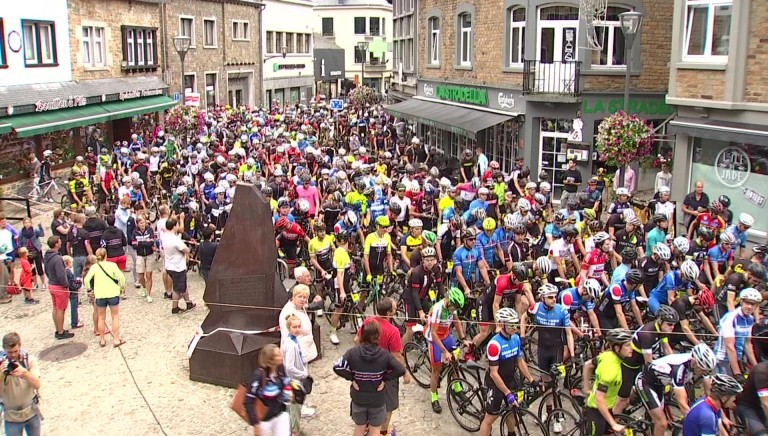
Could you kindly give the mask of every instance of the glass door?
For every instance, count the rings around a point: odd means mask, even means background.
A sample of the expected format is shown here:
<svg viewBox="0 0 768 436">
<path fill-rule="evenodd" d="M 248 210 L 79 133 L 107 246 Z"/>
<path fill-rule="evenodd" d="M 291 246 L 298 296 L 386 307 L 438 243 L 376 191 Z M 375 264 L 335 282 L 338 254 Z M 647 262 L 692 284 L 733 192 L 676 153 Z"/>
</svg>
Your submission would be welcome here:
<svg viewBox="0 0 768 436">
<path fill-rule="evenodd" d="M 569 133 L 566 119 L 542 119 L 540 125 L 540 154 L 539 158 L 540 166 L 540 171 L 546 172 L 546 176 L 542 180 L 546 181 L 552 185 L 552 203 L 559 204 L 563 186 L 561 182 L 563 174 L 567 167 L 567 161 L 566 152 Z"/>
<path fill-rule="evenodd" d="M 537 50 L 539 57 L 539 65 L 536 71 L 537 75 L 536 80 L 539 92 L 565 93 L 574 91 L 576 67 L 571 62 L 576 61 L 578 57 L 577 40 L 577 35 L 579 24 L 578 8 L 563 6 L 554 6 L 540 8 L 540 18 L 538 22 L 537 43 Z"/>
</svg>

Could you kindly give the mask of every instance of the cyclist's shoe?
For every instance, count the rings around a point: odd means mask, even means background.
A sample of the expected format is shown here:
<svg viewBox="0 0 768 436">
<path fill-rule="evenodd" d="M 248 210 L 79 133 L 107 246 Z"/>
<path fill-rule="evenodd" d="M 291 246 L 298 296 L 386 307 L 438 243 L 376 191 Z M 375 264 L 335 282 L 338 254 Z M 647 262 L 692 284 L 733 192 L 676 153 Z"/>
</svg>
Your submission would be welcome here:
<svg viewBox="0 0 768 436">
<path fill-rule="evenodd" d="M 468 396 L 467 396 L 466 392 L 462 391 L 457 391 L 459 392 L 453 391 L 452 395 L 457 398 L 461 405 L 462 404 L 467 404 L 469 400 Z"/>
<path fill-rule="evenodd" d="M 432 401 L 432 409 L 435 413 L 439 413 L 438 414 L 442 412 L 442 408 L 438 400 L 434 400 L 436 401 Z"/>
<path fill-rule="evenodd" d="M 563 429 L 563 425 L 560 419 L 555 419 L 553 425 L 553 432 L 556 433 L 562 433 Z"/>
<path fill-rule="evenodd" d="M 332 344 L 337 345 L 340 343 L 340 342 L 337 335 L 335 331 L 332 331 L 330 335 L 330 340 Z"/>
</svg>

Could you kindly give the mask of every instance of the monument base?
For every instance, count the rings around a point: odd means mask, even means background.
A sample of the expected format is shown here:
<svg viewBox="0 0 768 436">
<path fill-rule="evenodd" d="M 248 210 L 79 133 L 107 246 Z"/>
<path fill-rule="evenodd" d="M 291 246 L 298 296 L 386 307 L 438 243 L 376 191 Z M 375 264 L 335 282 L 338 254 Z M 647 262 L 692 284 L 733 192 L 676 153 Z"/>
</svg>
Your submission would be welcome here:
<svg viewBox="0 0 768 436">
<path fill-rule="evenodd" d="M 277 332 L 254 335 L 246 335 L 229 332 L 218 332 L 200 339 L 189 361 L 190 379 L 196 381 L 232 388 L 236 388 L 240 384 L 247 384 L 258 366 L 258 354 L 263 347 L 269 344 L 280 346 L 281 335 Z"/>
</svg>

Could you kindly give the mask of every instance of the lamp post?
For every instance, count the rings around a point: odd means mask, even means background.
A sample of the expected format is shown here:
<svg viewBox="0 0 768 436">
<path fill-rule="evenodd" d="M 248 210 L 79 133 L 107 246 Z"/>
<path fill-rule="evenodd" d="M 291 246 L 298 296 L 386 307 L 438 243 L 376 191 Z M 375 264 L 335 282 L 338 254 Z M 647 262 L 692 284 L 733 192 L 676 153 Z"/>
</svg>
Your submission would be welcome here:
<svg viewBox="0 0 768 436">
<path fill-rule="evenodd" d="M 361 74 L 361 86 L 365 85 L 364 84 L 364 66 L 367 59 L 367 55 L 369 46 L 369 42 L 365 41 L 361 41 L 357 43 L 358 50 L 362 53 Z"/>
<path fill-rule="evenodd" d="M 632 11 L 619 14 L 621 26 L 625 41 L 625 62 L 626 66 L 625 75 L 624 100 L 624 112 L 628 114 L 629 108 L 629 103 L 631 79 L 631 53 L 635 38 L 642 24 L 643 14 L 639 12 Z M 616 186 L 620 187 L 624 187 L 626 167 L 621 167 L 619 173 L 619 179 Z"/>
<path fill-rule="evenodd" d="M 174 47 L 178 54 L 180 58 L 181 66 L 181 77 L 182 105 L 186 104 L 186 90 L 184 82 L 185 74 L 185 57 L 190 47 L 191 43 L 191 37 L 179 35 L 175 37 L 174 36 L 173 41 Z"/>
</svg>

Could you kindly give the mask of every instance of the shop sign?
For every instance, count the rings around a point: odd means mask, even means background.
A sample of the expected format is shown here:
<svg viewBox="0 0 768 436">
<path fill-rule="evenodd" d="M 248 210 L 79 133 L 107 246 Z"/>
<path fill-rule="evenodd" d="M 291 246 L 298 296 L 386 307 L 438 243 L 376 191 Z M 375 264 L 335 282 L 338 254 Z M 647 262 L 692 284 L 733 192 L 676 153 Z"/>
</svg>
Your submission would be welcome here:
<svg viewBox="0 0 768 436">
<path fill-rule="evenodd" d="M 70 96 L 66 98 L 56 98 L 49 100 L 38 100 L 35 104 L 35 111 L 40 112 L 63 109 L 84 106 L 88 103 L 85 96 L 81 95 L 76 96 Z"/>
<path fill-rule="evenodd" d="M 744 184 L 749 176 L 750 172 L 750 160 L 749 156 L 742 148 L 738 147 L 729 146 L 720 151 L 717 156 L 715 162 L 715 166 L 716 174 L 721 183 L 726 186 L 731 188 L 735 188 Z"/>
<path fill-rule="evenodd" d="M 503 109 L 513 109 L 515 106 L 515 99 L 513 94 L 504 92 L 498 92 L 497 98 L 497 102 L 499 106 Z"/>
<path fill-rule="evenodd" d="M 120 101 L 137 98 L 144 97 L 161 95 L 165 94 L 163 89 L 145 89 L 143 90 L 136 90 L 132 91 L 120 92 L 118 96 Z"/>
<path fill-rule="evenodd" d="M 485 89 L 461 86 L 453 85 L 438 85 L 434 86 L 429 84 L 424 84 L 424 92 L 426 96 L 435 96 L 439 99 L 459 103 L 471 104 L 481 106 L 488 106 L 488 101 L 487 91 Z"/>
<path fill-rule="evenodd" d="M 290 70 L 303 69 L 307 66 L 304 64 L 279 64 L 275 63 L 274 65 L 273 63 L 273 71 L 276 72 L 282 70 Z"/>
<path fill-rule="evenodd" d="M 746 199 L 754 204 L 759 207 L 763 208 L 766 202 L 766 196 L 761 194 L 753 189 L 748 187 L 744 187 L 742 191 Z"/>
<path fill-rule="evenodd" d="M 651 101 L 631 99 L 630 98 L 628 112 L 632 114 L 645 115 L 645 116 L 658 115 L 668 116 L 674 113 L 674 108 L 668 105 L 663 100 Z M 599 114 L 611 114 L 624 109 L 624 103 L 623 98 L 607 99 L 596 98 L 592 99 L 585 98 L 582 105 L 582 112 L 586 114 L 594 113 Z"/>
</svg>

